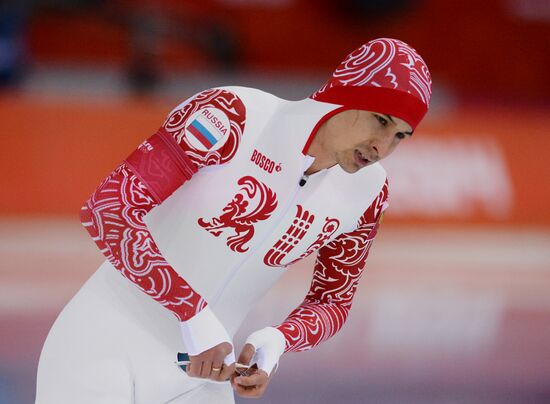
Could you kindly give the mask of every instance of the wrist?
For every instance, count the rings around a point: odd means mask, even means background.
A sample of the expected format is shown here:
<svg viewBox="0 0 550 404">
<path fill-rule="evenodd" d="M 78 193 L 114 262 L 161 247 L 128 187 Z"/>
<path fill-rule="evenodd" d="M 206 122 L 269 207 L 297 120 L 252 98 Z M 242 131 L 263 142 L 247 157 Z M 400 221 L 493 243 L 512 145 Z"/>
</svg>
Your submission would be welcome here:
<svg viewBox="0 0 550 404">
<path fill-rule="evenodd" d="M 183 339 L 188 355 L 195 356 L 221 343 L 226 342 L 232 344 L 231 339 L 224 327 L 210 308 L 206 306 L 198 313 L 187 321 L 180 322 L 180 326 Z"/>
<path fill-rule="evenodd" d="M 259 369 L 264 370 L 269 376 L 277 367 L 280 356 L 284 353 L 286 344 L 285 336 L 276 328 L 272 327 L 265 327 L 265 328 L 255 332 L 249 336 L 246 342 L 254 346 L 256 352 L 253 359 L 257 364 Z"/>
</svg>

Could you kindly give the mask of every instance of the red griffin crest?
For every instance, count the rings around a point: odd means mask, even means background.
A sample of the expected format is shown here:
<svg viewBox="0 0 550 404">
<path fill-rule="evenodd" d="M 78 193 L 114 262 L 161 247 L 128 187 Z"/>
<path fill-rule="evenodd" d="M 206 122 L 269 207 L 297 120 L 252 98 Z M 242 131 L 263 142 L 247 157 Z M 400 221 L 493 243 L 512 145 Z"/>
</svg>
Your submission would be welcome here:
<svg viewBox="0 0 550 404">
<path fill-rule="evenodd" d="M 254 236 L 254 224 L 261 221 L 268 219 L 277 206 L 276 193 L 253 177 L 246 176 L 239 179 L 237 183 L 241 188 L 231 201 L 224 207 L 220 216 L 212 218 L 210 222 L 199 217 L 198 224 L 216 237 L 217 237 L 226 229 L 230 228 L 234 230 L 235 234 L 227 237 L 227 244 L 230 249 L 236 252 L 243 253 L 249 249 L 245 244 L 249 242 Z M 255 206 L 252 204 L 256 201 Z"/>
</svg>

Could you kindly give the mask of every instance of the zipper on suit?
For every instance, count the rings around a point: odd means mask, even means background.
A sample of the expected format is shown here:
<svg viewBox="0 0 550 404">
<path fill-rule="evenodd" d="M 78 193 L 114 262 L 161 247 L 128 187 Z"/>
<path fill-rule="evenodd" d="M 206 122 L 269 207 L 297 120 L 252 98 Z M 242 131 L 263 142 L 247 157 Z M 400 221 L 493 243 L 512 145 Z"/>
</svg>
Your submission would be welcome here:
<svg viewBox="0 0 550 404">
<path fill-rule="evenodd" d="M 273 232 L 280 222 L 275 222 L 265 233 L 261 240 L 259 240 L 247 255 L 236 265 L 232 269 L 228 274 L 220 287 L 213 296 L 209 303 L 215 305 L 218 301 L 228 285 L 234 278 L 247 260 L 254 256 L 258 248 L 263 245 L 266 240 Z M 295 204 L 299 190 L 306 184 L 300 185 L 305 175 L 307 183 L 307 177 L 304 173 L 296 185 L 296 186 L 292 196 L 280 216 L 282 218 L 286 217 L 289 209 Z M 304 160 L 304 172 L 311 163 L 308 155 Z"/>
</svg>

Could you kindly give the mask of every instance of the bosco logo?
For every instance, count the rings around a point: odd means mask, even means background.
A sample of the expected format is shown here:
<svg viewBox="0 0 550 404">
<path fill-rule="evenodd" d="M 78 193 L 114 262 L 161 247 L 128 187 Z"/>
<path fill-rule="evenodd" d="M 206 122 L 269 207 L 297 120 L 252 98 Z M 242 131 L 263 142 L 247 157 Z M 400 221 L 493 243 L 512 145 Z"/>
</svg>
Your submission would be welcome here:
<svg viewBox="0 0 550 404">
<path fill-rule="evenodd" d="M 273 171 L 278 172 L 282 171 L 282 167 L 281 163 L 276 164 L 275 162 L 267 157 L 262 153 L 255 149 L 254 150 L 250 159 L 253 162 L 260 168 L 269 173 L 273 173 Z"/>
</svg>

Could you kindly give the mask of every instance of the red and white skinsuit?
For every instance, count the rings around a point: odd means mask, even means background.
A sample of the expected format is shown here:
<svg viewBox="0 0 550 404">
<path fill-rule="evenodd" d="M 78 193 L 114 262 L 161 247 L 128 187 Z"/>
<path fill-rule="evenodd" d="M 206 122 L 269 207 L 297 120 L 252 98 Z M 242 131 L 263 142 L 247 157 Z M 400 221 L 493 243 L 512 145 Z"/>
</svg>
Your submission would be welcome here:
<svg viewBox="0 0 550 404">
<path fill-rule="evenodd" d="M 370 42 L 348 56 L 325 87 L 306 100 L 291 103 L 257 90 L 236 87 L 213 89 L 199 93 L 174 109 L 157 133 L 147 140 L 104 180 L 81 210 L 82 222 L 108 261 L 100 268 L 62 312 L 46 341 L 39 365 L 37 403 L 91 402 L 126 403 L 171 402 L 234 401 L 228 384 L 189 378 L 173 365 L 176 351 L 199 353 L 223 341 L 230 341 L 255 301 L 275 283 L 289 265 L 313 253 L 317 254 L 311 287 L 303 302 L 280 325 L 257 331 L 250 339 L 259 351 L 259 366 L 270 372 L 283 351 L 300 351 L 312 348 L 336 333 L 344 324 L 382 214 L 387 205 L 388 187 L 384 171 L 378 163 L 350 176 L 337 166 L 312 175 L 304 187 L 297 184 L 312 160 L 306 149 L 322 122 L 344 109 L 363 109 L 396 115 L 415 127 L 427 110 L 431 82 L 423 61 L 410 47 L 399 41 L 384 39 Z"/>
</svg>

